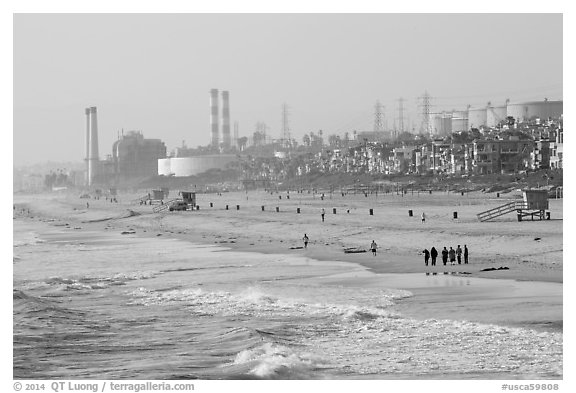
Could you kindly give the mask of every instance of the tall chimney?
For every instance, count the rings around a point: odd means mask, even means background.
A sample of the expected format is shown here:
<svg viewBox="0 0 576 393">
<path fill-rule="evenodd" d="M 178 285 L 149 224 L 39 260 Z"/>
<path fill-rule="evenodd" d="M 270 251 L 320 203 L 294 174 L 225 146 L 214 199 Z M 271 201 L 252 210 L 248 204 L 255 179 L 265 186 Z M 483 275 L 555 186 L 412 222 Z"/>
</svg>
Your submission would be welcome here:
<svg viewBox="0 0 576 393">
<path fill-rule="evenodd" d="M 86 184 L 88 187 L 89 183 L 89 165 L 90 143 L 90 108 L 86 108 L 85 110 L 86 118 L 86 135 L 85 139 L 86 143 L 85 152 L 85 159 L 86 179 Z"/>
<path fill-rule="evenodd" d="M 210 108 L 211 110 L 210 115 L 211 137 L 211 143 L 213 147 L 219 147 L 219 127 L 218 118 L 219 114 L 218 107 L 218 89 L 210 89 Z"/>
<path fill-rule="evenodd" d="M 229 91 L 222 91 L 222 127 L 223 147 L 227 149 L 231 147 L 230 123 L 229 99 Z"/>
<path fill-rule="evenodd" d="M 93 185 L 95 179 L 98 171 L 99 158 L 98 145 L 98 139 L 97 116 L 97 111 L 96 107 L 90 107 L 90 121 L 89 144 L 88 171 L 88 184 L 89 186 Z"/>
</svg>

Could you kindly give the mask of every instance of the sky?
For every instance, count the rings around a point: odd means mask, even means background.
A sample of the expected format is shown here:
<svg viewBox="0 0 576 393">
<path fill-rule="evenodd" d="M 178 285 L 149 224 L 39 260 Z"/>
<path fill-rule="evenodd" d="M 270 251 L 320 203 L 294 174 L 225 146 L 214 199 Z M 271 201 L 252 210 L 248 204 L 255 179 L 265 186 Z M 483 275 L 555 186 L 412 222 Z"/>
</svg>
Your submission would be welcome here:
<svg viewBox="0 0 576 393">
<path fill-rule="evenodd" d="M 391 127 L 398 118 L 398 98 L 403 98 L 411 127 L 419 128 L 418 99 L 426 91 L 431 95 L 432 112 L 492 104 L 503 104 L 507 97 L 514 102 L 528 100 L 563 99 L 563 14 L 370 14 L 15 14 L 13 20 L 13 165 L 18 166 L 51 161 L 81 162 L 85 157 L 85 107 L 98 107 L 99 149 L 101 160 L 111 153 L 112 145 L 122 131 L 139 130 L 145 137 L 163 139 L 169 151 L 185 142 L 188 147 L 210 144 L 209 89 L 229 90 L 231 123 L 238 122 L 240 136 L 251 136 L 257 122 L 266 122 L 271 137 L 280 137 L 283 103 L 289 107 L 289 125 L 292 136 L 301 143 L 303 134 L 323 130 L 325 135 L 373 129 L 375 104 L 378 99 L 385 107 L 386 124 Z"/>
</svg>

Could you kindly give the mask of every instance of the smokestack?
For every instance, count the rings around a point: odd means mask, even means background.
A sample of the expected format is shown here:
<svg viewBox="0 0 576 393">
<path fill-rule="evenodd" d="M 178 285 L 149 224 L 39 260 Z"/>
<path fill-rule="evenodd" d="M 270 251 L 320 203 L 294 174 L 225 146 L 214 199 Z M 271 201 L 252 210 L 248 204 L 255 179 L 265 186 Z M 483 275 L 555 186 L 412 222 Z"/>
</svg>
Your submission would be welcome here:
<svg viewBox="0 0 576 393">
<path fill-rule="evenodd" d="M 90 108 L 86 108 L 85 110 L 86 118 L 86 135 L 85 139 L 86 143 L 85 151 L 85 155 L 86 181 L 86 185 L 89 185 L 89 179 L 88 175 L 89 171 L 89 164 L 90 142 Z"/>
<path fill-rule="evenodd" d="M 222 130 L 223 144 L 224 148 L 230 148 L 231 144 L 230 125 L 229 97 L 229 91 L 222 91 Z"/>
<path fill-rule="evenodd" d="M 219 127 L 218 118 L 219 114 L 218 107 L 218 89 L 210 89 L 210 107 L 211 111 L 210 115 L 211 137 L 211 143 L 213 147 L 219 147 Z"/>
<path fill-rule="evenodd" d="M 90 187 L 93 183 L 98 171 L 99 158 L 98 145 L 98 139 L 97 116 L 97 111 L 96 107 L 90 107 L 90 119 L 89 142 L 88 171 L 88 184 Z"/>
</svg>

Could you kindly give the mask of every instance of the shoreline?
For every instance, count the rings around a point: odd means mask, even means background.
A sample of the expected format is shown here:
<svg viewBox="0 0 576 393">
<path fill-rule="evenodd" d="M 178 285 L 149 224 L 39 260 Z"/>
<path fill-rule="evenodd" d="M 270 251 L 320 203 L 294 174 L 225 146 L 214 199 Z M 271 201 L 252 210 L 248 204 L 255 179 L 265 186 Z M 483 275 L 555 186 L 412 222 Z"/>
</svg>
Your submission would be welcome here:
<svg viewBox="0 0 576 393">
<path fill-rule="evenodd" d="M 82 208 L 86 201 L 79 199 L 77 203 L 69 197 L 56 199 L 57 208 L 50 203 L 34 206 L 29 200 L 24 202 L 15 200 L 16 205 L 31 207 L 30 213 L 65 221 L 73 221 L 77 224 L 100 227 L 104 230 L 134 230 L 141 236 L 167 236 L 195 243 L 220 245 L 234 250 L 273 254 L 297 255 L 321 261 L 354 262 L 375 273 L 440 273 L 461 274 L 470 277 L 563 283 L 563 273 L 562 262 L 542 263 L 527 260 L 522 256 L 504 255 L 504 249 L 494 255 L 477 256 L 477 251 L 471 247 L 470 264 L 442 265 L 440 255 L 435 266 L 425 266 L 422 253 L 414 246 L 409 250 L 397 246 L 393 243 L 380 245 L 376 258 L 368 251 L 369 235 L 378 238 L 379 232 L 402 240 L 414 234 L 420 237 L 428 237 L 426 233 L 417 233 L 418 229 L 399 228 L 395 235 L 396 229 L 380 229 L 378 233 L 370 235 L 371 227 L 362 228 L 363 222 L 344 223 L 346 234 L 337 223 L 310 223 L 311 217 L 305 217 L 302 223 L 287 222 L 286 215 L 278 214 L 273 217 L 256 215 L 247 219 L 245 215 L 239 216 L 237 211 L 227 211 L 205 208 L 193 212 L 151 213 L 151 206 L 141 206 L 122 204 L 106 204 L 102 201 L 92 201 L 90 209 Z M 301 238 L 308 228 L 319 232 L 319 236 L 315 236 L 309 231 L 310 242 L 307 249 L 303 249 Z M 344 247 L 366 249 L 363 253 L 344 253 Z M 508 267 L 508 270 L 481 271 L 488 268 Z M 348 214 L 347 220 L 358 220 L 357 215 Z M 431 239 L 443 230 L 430 233 Z M 358 236 L 368 240 L 358 243 Z M 483 223 L 474 223 L 467 226 L 477 226 Z M 209 199 L 214 199 L 215 195 L 208 195 Z M 506 246 L 506 237 L 501 242 Z M 514 240 L 515 233 L 509 236 Z M 527 222 L 528 225 L 540 224 Z M 489 232 L 484 236 L 492 236 Z M 562 238 L 560 233 L 560 246 Z"/>
</svg>

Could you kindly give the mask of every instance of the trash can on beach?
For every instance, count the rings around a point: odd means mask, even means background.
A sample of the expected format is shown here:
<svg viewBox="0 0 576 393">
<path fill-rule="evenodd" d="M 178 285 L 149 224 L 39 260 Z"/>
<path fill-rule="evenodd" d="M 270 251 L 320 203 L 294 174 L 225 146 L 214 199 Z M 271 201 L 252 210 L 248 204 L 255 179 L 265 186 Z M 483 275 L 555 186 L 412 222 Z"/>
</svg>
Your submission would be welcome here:
<svg viewBox="0 0 576 393">
<path fill-rule="evenodd" d="M 369 209 L 369 215 L 373 215 L 373 209 Z"/>
<path fill-rule="evenodd" d="M 413 210 L 408 210 L 408 214 L 410 218 L 411 217 L 413 216 Z"/>
<path fill-rule="evenodd" d="M 456 219 L 458 218 L 458 213 L 457 212 L 453 212 L 453 218 Z"/>
</svg>

